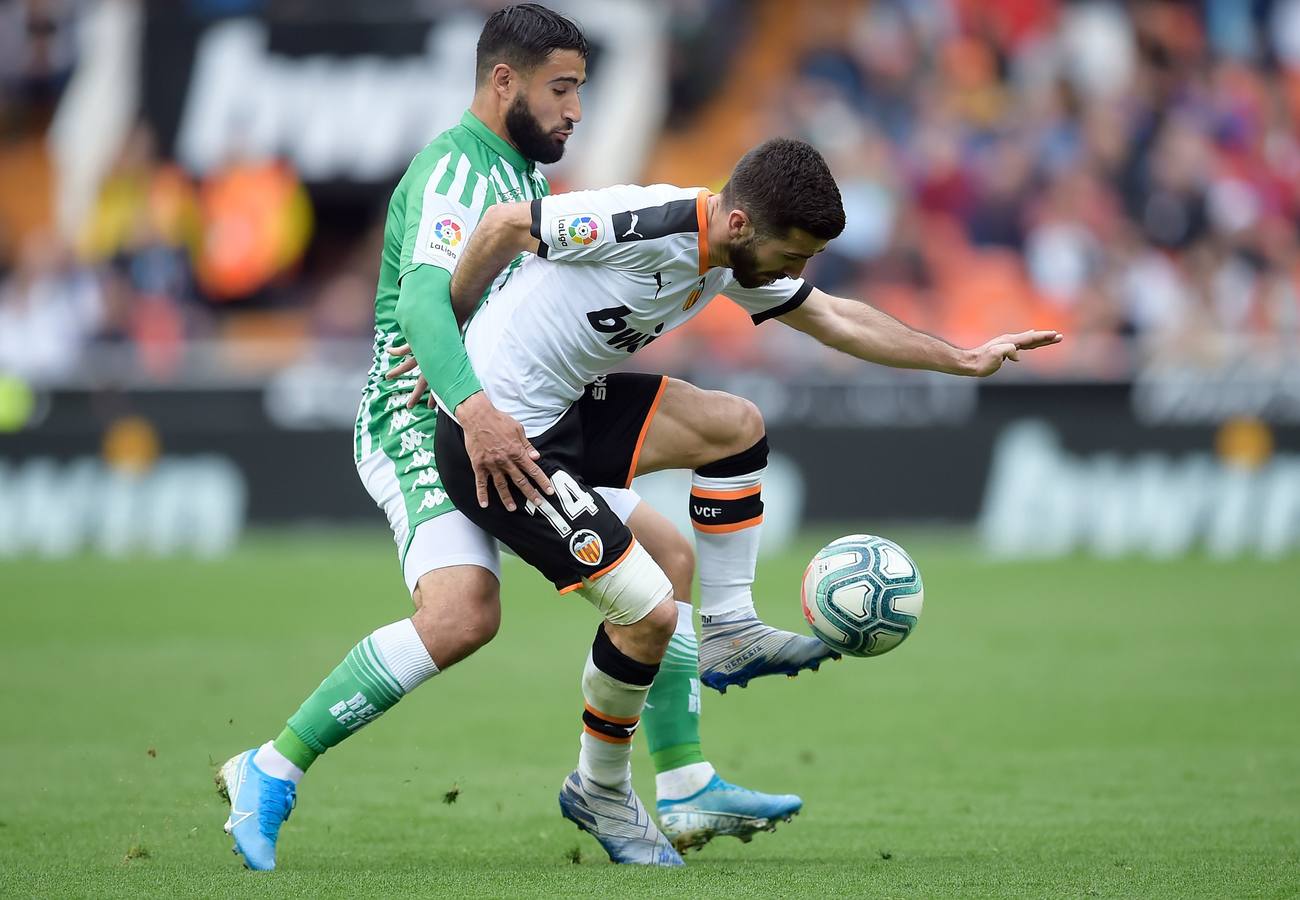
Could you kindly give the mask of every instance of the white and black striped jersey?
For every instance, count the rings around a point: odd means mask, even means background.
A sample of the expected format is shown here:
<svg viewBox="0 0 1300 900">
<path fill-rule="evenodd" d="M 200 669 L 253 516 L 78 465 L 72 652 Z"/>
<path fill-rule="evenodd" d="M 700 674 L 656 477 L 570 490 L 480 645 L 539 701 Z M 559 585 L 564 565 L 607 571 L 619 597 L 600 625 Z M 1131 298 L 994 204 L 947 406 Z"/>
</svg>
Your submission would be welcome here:
<svg viewBox="0 0 1300 900">
<path fill-rule="evenodd" d="M 466 348 L 483 388 L 495 407 L 519 420 L 530 438 L 546 431 L 581 395 L 586 386 L 659 336 L 685 323 L 721 292 L 746 309 L 756 324 L 797 308 L 813 289 L 801 279 L 782 279 L 758 289 L 739 286 L 730 268 L 709 268 L 706 220 L 707 190 L 660 184 L 648 186 L 623 185 L 601 190 L 553 195 L 532 201 L 532 233 L 538 240 L 537 257 L 528 260 L 491 294 L 467 327 Z"/>
</svg>

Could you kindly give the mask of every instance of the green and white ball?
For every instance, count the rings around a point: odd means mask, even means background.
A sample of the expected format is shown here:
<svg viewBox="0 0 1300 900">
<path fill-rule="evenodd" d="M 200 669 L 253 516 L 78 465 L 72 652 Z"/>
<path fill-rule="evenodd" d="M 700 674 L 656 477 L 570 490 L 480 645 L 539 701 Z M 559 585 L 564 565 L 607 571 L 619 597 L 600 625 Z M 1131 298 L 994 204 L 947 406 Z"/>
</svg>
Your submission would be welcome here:
<svg viewBox="0 0 1300 900">
<path fill-rule="evenodd" d="M 842 537 L 826 546 L 816 554 L 806 570 L 801 591 L 803 612 L 815 635 L 830 647 L 843 654 L 854 656 L 879 656 L 901 644 L 916 626 L 923 604 L 923 585 L 918 567 L 899 545 L 881 537 L 860 534 Z"/>
</svg>

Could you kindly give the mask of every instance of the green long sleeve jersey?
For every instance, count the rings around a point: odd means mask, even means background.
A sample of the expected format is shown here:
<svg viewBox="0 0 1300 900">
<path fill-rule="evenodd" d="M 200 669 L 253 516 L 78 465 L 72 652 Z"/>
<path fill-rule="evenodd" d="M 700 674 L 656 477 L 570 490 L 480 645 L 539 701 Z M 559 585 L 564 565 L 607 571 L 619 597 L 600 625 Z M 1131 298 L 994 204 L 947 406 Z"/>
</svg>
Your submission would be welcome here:
<svg viewBox="0 0 1300 900">
<path fill-rule="evenodd" d="M 423 405 L 410 412 L 403 406 L 416 378 L 386 380 L 384 375 L 396 363 L 387 351 L 393 346 L 409 342 L 434 395 L 449 412 L 481 388 L 466 354 L 450 301 L 451 274 L 469 238 L 488 206 L 498 202 L 529 201 L 549 194 L 549 185 L 536 166 L 467 110 L 458 125 L 440 134 L 414 158 L 391 196 L 386 220 L 381 265 L 376 294 L 374 359 L 367 381 L 355 429 L 355 452 L 358 460 L 410 429 L 432 435 L 434 412 Z M 522 262 L 521 256 L 498 277 L 498 285 Z"/>
</svg>

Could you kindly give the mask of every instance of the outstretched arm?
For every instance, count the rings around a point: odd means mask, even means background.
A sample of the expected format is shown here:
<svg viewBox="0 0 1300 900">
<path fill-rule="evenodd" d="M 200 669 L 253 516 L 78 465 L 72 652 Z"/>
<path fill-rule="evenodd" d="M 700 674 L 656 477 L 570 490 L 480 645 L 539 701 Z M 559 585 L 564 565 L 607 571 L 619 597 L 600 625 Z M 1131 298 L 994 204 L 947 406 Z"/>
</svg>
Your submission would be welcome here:
<svg viewBox="0 0 1300 900">
<path fill-rule="evenodd" d="M 1064 337 L 1057 331 L 1031 331 L 1001 335 L 976 348 L 960 349 L 942 340 L 915 330 L 865 303 L 832 296 L 814 288 L 802 305 L 779 317 L 782 322 L 815 338 L 826 345 L 866 361 L 898 368 L 924 369 L 951 374 L 983 377 L 995 373 L 1006 359 L 1018 361 L 1020 352 L 1057 343 Z"/>
<path fill-rule="evenodd" d="M 536 252 L 540 241 L 531 233 L 532 219 L 529 202 L 496 204 L 486 211 L 467 244 L 456 267 L 451 286 L 452 305 L 458 321 L 463 322 L 472 314 L 480 299 L 500 272 L 521 252 Z"/>
</svg>

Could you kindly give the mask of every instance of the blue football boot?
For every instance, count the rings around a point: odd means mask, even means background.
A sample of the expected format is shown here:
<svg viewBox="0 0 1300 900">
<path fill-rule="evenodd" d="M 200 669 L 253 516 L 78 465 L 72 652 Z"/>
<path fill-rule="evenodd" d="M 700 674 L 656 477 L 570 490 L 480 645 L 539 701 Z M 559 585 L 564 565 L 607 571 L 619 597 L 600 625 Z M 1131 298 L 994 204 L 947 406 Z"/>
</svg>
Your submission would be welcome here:
<svg viewBox="0 0 1300 900">
<path fill-rule="evenodd" d="M 722 622 L 710 621 L 711 617 L 702 617 L 699 650 L 700 679 L 703 684 L 722 693 L 730 686 L 745 687 L 752 678 L 780 674 L 793 677 L 806 668 L 815 672 L 826 659 L 839 659 L 840 655 L 816 638 L 804 636 L 770 627 L 755 617 Z"/>
<path fill-rule="evenodd" d="M 242 856 L 246 867 L 256 870 L 274 870 L 276 863 L 276 843 L 281 826 L 287 820 L 296 802 L 296 788 L 293 782 L 268 776 L 253 763 L 255 749 L 244 752 L 229 760 L 221 767 L 217 780 L 218 791 L 230 804 L 230 814 L 223 829 L 234 838 L 234 852 Z"/>
<path fill-rule="evenodd" d="M 796 795 L 771 795 L 748 789 L 725 781 L 715 774 L 706 786 L 694 794 L 678 800 L 660 800 L 657 805 L 660 828 L 680 853 L 702 847 L 716 836 L 733 836 L 748 843 L 756 832 L 775 831 L 777 821 L 788 821 L 802 809 L 802 799 Z"/>
<path fill-rule="evenodd" d="M 682 858 L 663 834 L 630 786 L 623 790 L 614 790 L 584 779 L 575 770 L 565 781 L 558 797 L 562 815 L 597 839 L 614 863 L 670 867 L 684 866 Z"/>
</svg>

